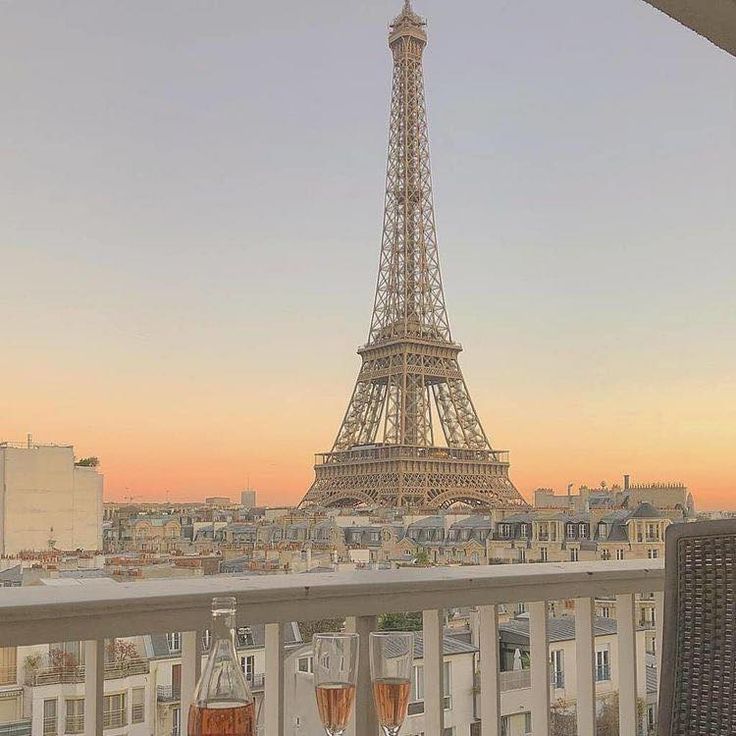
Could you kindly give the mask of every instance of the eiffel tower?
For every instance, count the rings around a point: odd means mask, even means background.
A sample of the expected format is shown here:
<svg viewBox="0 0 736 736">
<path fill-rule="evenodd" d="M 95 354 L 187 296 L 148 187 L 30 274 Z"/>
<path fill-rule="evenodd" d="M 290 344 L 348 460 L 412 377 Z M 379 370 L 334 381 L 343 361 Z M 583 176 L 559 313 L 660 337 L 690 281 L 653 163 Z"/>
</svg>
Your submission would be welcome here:
<svg viewBox="0 0 736 736">
<path fill-rule="evenodd" d="M 413 11 L 410 0 L 405 0 L 403 10 L 390 25 L 389 46 L 394 58 L 383 235 L 374 308 L 367 343 L 357 351 L 363 361 L 349 405 L 331 451 L 316 456 L 315 480 L 300 505 L 304 507 L 394 506 L 441 509 L 456 505 L 484 508 L 523 507 L 527 505 L 510 480 L 508 452 L 492 449 L 473 405 L 457 360 L 462 347 L 452 339 L 444 298 L 436 236 L 422 62 L 427 41 L 426 22 Z M 437 442 L 440 428 L 444 443 Z"/>
</svg>

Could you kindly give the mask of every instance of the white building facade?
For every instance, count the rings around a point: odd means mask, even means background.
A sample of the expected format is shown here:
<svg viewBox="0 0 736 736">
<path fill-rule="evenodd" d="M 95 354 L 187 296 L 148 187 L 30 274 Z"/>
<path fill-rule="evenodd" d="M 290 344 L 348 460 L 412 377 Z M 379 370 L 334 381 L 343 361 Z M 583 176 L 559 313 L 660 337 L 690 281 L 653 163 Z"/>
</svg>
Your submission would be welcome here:
<svg viewBox="0 0 736 736">
<path fill-rule="evenodd" d="M 25 446 L 0 443 L 0 555 L 15 555 L 24 550 L 46 550 L 52 548 L 63 550 L 102 550 L 103 476 L 93 467 L 76 466 L 73 446 L 34 445 L 29 441 Z"/>
</svg>

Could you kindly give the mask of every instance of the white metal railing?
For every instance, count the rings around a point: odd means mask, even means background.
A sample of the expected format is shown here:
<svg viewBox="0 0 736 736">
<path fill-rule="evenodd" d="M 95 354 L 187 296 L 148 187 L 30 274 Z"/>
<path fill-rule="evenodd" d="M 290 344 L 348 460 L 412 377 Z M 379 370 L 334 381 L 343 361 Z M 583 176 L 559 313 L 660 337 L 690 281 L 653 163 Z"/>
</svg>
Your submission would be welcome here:
<svg viewBox="0 0 736 736">
<path fill-rule="evenodd" d="M 301 575 L 283 575 L 248 578 L 213 577 L 148 581 L 74 589 L 38 587 L 8 589 L 0 598 L 0 646 L 30 645 L 62 640 L 85 641 L 85 734 L 103 733 L 104 641 L 109 638 L 182 631 L 181 714 L 187 713 L 200 668 L 202 633 L 209 625 L 212 596 L 231 595 L 237 598 L 239 623 L 265 624 L 264 736 L 284 736 L 284 669 L 283 624 L 293 621 L 347 616 L 348 629 L 361 634 L 360 682 L 356 696 L 355 736 L 373 736 L 377 732 L 369 680 L 368 633 L 376 628 L 379 613 L 423 610 L 425 733 L 440 734 L 444 731 L 442 638 L 445 608 L 479 606 L 481 677 L 479 696 L 482 736 L 500 736 L 502 688 L 498 616 L 500 604 L 523 603 L 529 612 L 531 713 L 535 736 L 548 736 L 550 719 L 550 672 L 546 601 L 575 599 L 577 708 L 578 734 L 594 734 L 596 709 L 593 613 L 595 597 L 615 596 L 618 639 L 619 712 L 621 733 L 637 732 L 637 681 L 646 676 L 646 663 L 637 659 L 635 632 L 635 593 L 655 593 L 657 650 L 660 654 L 664 572 L 662 560 L 496 565 Z"/>
</svg>

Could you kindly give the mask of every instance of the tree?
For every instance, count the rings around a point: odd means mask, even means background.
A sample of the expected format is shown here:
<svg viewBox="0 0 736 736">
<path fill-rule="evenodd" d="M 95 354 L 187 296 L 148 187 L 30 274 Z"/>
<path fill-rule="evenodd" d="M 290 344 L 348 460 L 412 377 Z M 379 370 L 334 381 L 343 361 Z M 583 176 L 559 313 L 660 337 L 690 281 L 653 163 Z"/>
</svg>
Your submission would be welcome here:
<svg viewBox="0 0 736 736">
<path fill-rule="evenodd" d="M 424 549 L 419 549 L 416 554 L 414 560 L 414 565 L 418 566 L 427 567 L 431 565 L 430 557 L 428 551 Z"/>
<path fill-rule="evenodd" d="M 100 462 L 98 457 L 92 456 L 91 457 L 83 458 L 76 462 L 75 465 L 81 467 L 90 467 L 95 468 L 99 466 Z"/>
<path fill-rule="evenodd" d="M 123 668 L 132 663 L 141 660 L 137 648 L 132 642 L 118 639 L 112 639 L 107 642 L 106 652 L 108 661 L 114 663 L 120 667 Z"/>
<path fill-rule="evenodd" d="M 318 633 L 341 632 L 344 628 L 345 621 L 344 618 L 329 618 L 325 619 L 320 619 L 312 621 L 298 622 L 299 629 L 302 639 L 306 643 L 311 642 L 314 635 Z"/>
<path fill-rule="evenodd" d="M 619 736 L 619 697 L 617 692 L 609 697 L 602 699 L 598 710 L 596 736 Z M 645 702 L 641 699 L 637 699 L 637 720 L 640 725 L 643 721 Z"/>
<path fill-rule="evenodd" d="M 79 665 L 79 661 L 75 655 L 60 648 L 52 648 L 49 652 L 49 661 L 51 669 L 58 672 L 67 673 L 75 671 Z"/>
<path fill-rule="evenodd" d="M 383 631 L 421 631 L 423 627 L 423 618 L 421 612 L 405 612 L 403 613 L 391 613 L 383 614 L 379 619 L 379 623 L 378 628 Z"/>
<path fill-rule="evenodd" d="M 558 700 L 552 705 L 550 715 L 550 736 L 576 736 L 577 731 L 576 716 L 575 710 L 561 700 Z"/>
</svg>

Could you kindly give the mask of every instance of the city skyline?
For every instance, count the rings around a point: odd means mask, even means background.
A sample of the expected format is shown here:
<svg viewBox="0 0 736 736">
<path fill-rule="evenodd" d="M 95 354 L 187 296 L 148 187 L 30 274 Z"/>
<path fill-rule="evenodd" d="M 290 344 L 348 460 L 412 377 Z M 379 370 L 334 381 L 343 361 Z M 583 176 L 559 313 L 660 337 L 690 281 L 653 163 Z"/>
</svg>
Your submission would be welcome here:
<svg viewBox="0 0 736 736">
<path fill-rule="evenodd" d="M 38 22 L 33 7 L 12 6 L 0 42 L 10 63 L 0 65 L 0 84 L 9 89 L 12 112 L 0 125 L 0 137 L 13 144 L 0 214 L 0 239 L 11 277 L 2 297 L 8 315 L 4 370 L 2 437 L 74 443 L 80 455 L 100 455 L 109 499 L 169 493 L 172 500 L 240 491 L 248 477 L 267 503 L 297 503 L 309 485 L 313 452 L 329 446 L 358 362 L 353 350 L 364 337 L 379 238 L 388 81 L 383 32 L 401 3 L 385 2 L 335 11 L 335 4 L 315 1 L 308 20 L 280 8 L 239 9 L 231 2 L 206 17 L 188 2 L 174 19 L 159 9 L 97 9 L 87 2 Z M 440 242 L 455 336 L 472 348 L 463 357 L 464 369 L 495 446 L 512 450 L 514 482 L 528 499 L 534 487 L 617 481 L 625 472 L 642 481 L 681 480 L 695 493 L 699 509 L 730 505 L 734 473 L 734 327 L 732 195 L 736 166 L 734 70 L 728 56 L 634 1 L 613 11 L 573 2 L 580 27 L 572 28 L 548 10 L 468 2 L 463 17 L 437 1 L 423 0 L 415 8 L 429 19 L 428 89 Z M 254 75 L 275 27 L 287 33 L 286 59 Z M 618 31 L 594 43 L 582 29 L 606 21 Z M 591 97 L 571 96 L 567 89 L 589 89 Z M 79 176 L 69 177 L 70 162 L 79 162 Z"/>
</svg>

